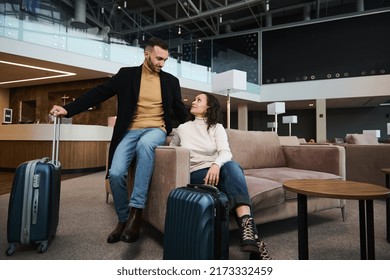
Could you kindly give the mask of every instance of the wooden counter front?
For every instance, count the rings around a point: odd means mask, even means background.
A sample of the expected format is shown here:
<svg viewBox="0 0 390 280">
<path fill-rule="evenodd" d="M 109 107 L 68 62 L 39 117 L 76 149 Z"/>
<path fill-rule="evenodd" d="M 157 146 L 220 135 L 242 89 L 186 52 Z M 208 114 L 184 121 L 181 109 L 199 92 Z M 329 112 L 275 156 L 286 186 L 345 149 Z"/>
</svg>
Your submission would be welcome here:
<svg viewBox="0 0 390 280">
<path fill-rule="evenodd" d="M 104 170 L 105 166 L 105 154 L 106 146 L 109 141 L 100 142 L 92 141 L 61 141 L 59 149 L 59 158 L 63 170 L 75 170 L 100 169 Z M 52 149 L 52 141 L 0 141 L 0 169 L 7 170 L 13 170 L 22 163 L 29 160 L 41 158 L 46 156 L 51 157 Z"/>
<path fill-rule="evenodd" d="M 106 127 L 79 125 L 61 125 L 61 139 L 59 147 L 59 158 L 64 172 L 77 172 L 105 170 L 106 162 L 106 151 L 107 143 L 109 143 L 112 132 L 112 128 Z M 0 170 L 14 170 L 23 162 L 44 157 L 51 157 L 52 151 L 52 125 L 12 125 L 0 127 Z"/>
</svg>

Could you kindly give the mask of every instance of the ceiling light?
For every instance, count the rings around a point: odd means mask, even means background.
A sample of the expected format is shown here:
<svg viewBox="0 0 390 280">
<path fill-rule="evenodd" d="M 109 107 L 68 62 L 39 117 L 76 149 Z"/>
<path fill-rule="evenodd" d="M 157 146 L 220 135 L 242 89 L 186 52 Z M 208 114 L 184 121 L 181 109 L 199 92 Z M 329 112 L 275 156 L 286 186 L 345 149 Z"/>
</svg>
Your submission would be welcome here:
<svg viewBox="0 0 390 280">
<path fill-rule="evenodd" d="M 47 71 L 53 72 L 58 74 L 59 75 L 48 76 L 44 76 L 35 78 L 16 80 L 7 81 L 3 82 L 0 82 L 0 85 L 15 83 L 31 81 L 48 79 L 65 77 L 70 76 L 76 75 L 75 73 L 69 72 L 53 69 L 40 67 L 24 64 L 0 60 L 0 63 L 16 66 L 34 69 L 38 70 Z"/>
</svg>

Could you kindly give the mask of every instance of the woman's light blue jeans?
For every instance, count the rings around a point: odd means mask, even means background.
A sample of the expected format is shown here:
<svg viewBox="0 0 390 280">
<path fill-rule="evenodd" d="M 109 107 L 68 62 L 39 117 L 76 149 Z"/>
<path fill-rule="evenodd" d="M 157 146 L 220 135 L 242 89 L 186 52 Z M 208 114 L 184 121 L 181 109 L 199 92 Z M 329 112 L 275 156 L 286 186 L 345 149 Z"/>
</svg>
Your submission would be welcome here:
<svg viewBox="0 0 390 280">
<path fill-rule="evenodd" d="M 119 222 L 126 222 L 129 214 L 129 207 L 133 207 L 142 209 L 145 208 L 152 174 L 154 165 L 155 152 L 155 148 L 165 142 L 166 137 L 166 133 L 162 130 L 158 128 L 147 128 L 145 129 L 129 130 L 122 139 L 115 151 L 109 173 L 109 178 L 111 190 L 113 196 L 115 207 Z M 136 167 L 133 190 L 129 201 L 128 196 L 127 179 L 129 166 L 135 155 Z"/>
<path fill-rule="evenodd" d="M 221 167 L 220 172 L 220 178 L 219 183 L 217 187 L 228 196 L 231 211 L 241 205 L 247 205 L 251 208 L 251 204 L 248 192 L 246 181 L 242 170 L 240 166 L 237 162 L 233 161 L 228 161 Z M 204 184 L 204 179 L 207 173 L 209 168 L 205 168 L 192 172 L 190 175 L 190 182 L 193 184 Z"/>
</svg>

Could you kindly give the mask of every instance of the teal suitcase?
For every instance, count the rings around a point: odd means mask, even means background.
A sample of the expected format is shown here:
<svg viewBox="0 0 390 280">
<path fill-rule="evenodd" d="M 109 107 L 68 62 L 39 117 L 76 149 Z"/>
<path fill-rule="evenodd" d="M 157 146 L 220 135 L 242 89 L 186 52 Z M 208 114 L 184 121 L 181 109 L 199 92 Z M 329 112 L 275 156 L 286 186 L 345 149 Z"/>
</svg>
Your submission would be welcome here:
<svg viewBox="0 0 390 280">
<path fill-rule="evenodd" d="M 188 185 L 185 187 L 180 187 L 172 190 L 168 196 L 163 245 L 163 258 L 167 260 L 197 260 L 220 259 L 229 259 L 229 205 L 227 196 L 215 187 L 206 185 Z"/>
</svg>

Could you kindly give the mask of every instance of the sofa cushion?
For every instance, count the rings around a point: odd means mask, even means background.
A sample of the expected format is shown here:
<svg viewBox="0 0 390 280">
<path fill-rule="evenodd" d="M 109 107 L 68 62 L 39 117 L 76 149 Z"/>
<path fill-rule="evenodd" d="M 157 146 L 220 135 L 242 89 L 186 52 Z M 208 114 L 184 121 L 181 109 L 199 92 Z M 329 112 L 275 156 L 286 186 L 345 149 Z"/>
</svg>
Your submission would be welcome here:
<svg viewBox="0 0 390 280">
<path fill-rule="evenodd" d="M 275 181 L 282 183 L 288 180 L 303 179 L 341 179 L 341 177 L 333 174 L 322 172 L 314 171 L 284 167 L 280 167 L 278 168 L 272 168 L 252 169 L 244 170 L 245 175 L 259 178 L 263 178 Z M 285 191 L 285 199 L 293 199 L 297 197 L 296 193 L 293 193 L 289 191 Z"/>
<path fill-rule="evenodd" d="M 267 208 L 281 203 L 284 201 L 284 189 L 281 183 L 274 181 L 266 179 L 249 176 L 245 176 L 248 188 L 249 196 L 251 200 L 254 211 L 255 212 L 261 209 Z"/>
<path fill-rule="evenodd" d="M 368 145 L 375 145 L 379 144 L 379 143 L 375 135 L 371 134 L 349 134 L 346 138 L 346 142 L 349 144 Z"/>
<path fill-rule="evenodd" d="M 249 169 L 287 166 L 282 147 L 280 144 L 278 135 L 274 132 L 252 131 L 245 131 L 230 129 L 226 129 L 227 134 L 231 151 L 233 155 L 233 159 L 239 163 L 243 169 Z"/>
</svg>

